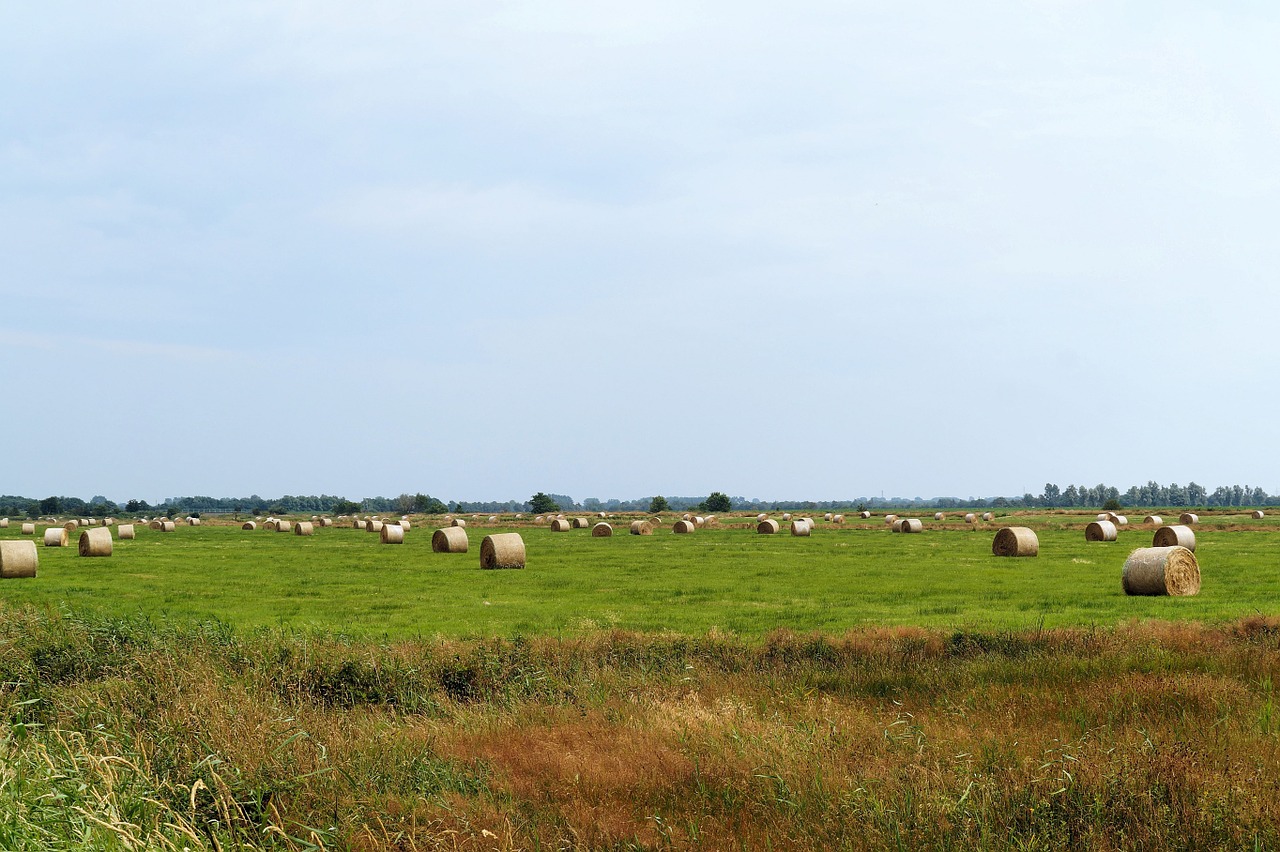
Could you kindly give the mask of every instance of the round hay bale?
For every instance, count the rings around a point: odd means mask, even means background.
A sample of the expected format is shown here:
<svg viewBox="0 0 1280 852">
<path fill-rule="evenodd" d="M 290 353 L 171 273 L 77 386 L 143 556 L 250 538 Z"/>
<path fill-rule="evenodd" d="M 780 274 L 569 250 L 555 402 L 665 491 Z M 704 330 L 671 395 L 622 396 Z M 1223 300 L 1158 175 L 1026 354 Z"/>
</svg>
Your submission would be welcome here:
<svg viewBox="0 0 1280 852">
<path fill-rule="evenodd" d="M 937 512 L 934 516 L 934 521 L 943 521 L 945 518 L 945 514 L 942 512 Z"/>
<path fill-rule="evenodd" d="M 778 534 L 781 525 L 775 520 L 766 518 L 758 522 L 756 528 L 758 534 Z"/>
<path fill-rule="evenodd" d="M 524 541 L 518 533 L 490 534 L 483 539 L 480 551 L 480 563 L 482 569 L 521 569 L 525 567 L 526 555 Z"/>
<path fill-rule="evenodd" d="M 791 513 L 784 513 L 782 517 L 784 522 L 790 522 L 792 518 Z"/>
<path fill-rule="evenodd" d="M 611 525 L 606 522 L 597 522 L 591 529 L 591 537 L 611 537 L 613 534 L 613 529 Z"/>
<path fill-rule="evenodd" d="M 552 520 L 551 525 L 551 532 L 564 532 L 572 529 L 572 524 L 566 520 L 557 518 Z"/>
<path fill-rule="evenodd" d="M 354 529 L 363 530 L 365 529 L 365 521 L 357 518 L 352 521 L 352 526 Z"/>
<path fill-rule="evenodd" d="M 994 520 L 994 514 L 990 512 L 986 512 L 988 513 L 983 513 L 981 517 L 983 521 L 990 522 Z"/>
<path fill-rule="evenodd" d="M 8 528 L 10 523 L 9 518 L 0 518 L 0 528 Z"/>
<path fill-rule="evenodd" d="M 21 529 L 21 535 L 35 535 L 35 523 L 23 523 Z"/>
<path fill-rule="evenodd" d="M 118 538 L 121 540 L 135 540 L 135 528 L 133 524 L 120 524 L 117 529 Z"/>
<path fill-rule="evenodd" d="M 434 532 L 432 538 L 432 551 L 439 553 L 467 553 L 469 548 L 469 542 L 465 528 L 452 527 L 438 529 Z"/>
<path fill-rule="evenodd" d="M 604 512 L 599 512 L 597 517 L 602 519 L 606 518 L 606 513 Z"/>
<path fill-rule="evenodd" d="M 310 521 L 301 521 L 294 525 L 294 534 L 300 536 L 311 536 L 314 532 L 314 524 Z"/>
<path fill-rule="evenodd" d="M 451 526 L 465 528 L 467 524 L 466 519 L 456 518 L 451 521 Z"/>
<path fill-rule="evenodd" d="M 262 524 L 265 531 L 277 531 L 278 522 L 273 519 L 269 519 Z M 363 527 L 363 522 L 357 522 L 358 529 Z"/>
<path fill-rule="evenodd" d="M 696 516 L 693 520 L 695 526 L 700 527 L 704 526 L 707 520 L 702 516 Z"/>
<path fill-rule="evenodd" d="M 904 524 L 906 523 L 906 519 L 896 518 L 890 526 L 891 531 L 897 533 L 901 532 Z"/>
<path fill-rule="evenodd" d="M 285 520 L 278 520 L 276 526 L 276 531 L 280 533 L 289 533 L 293 531 L 293 522 Z"/>
<path fill-rule="evenodd" d="M 101 522 L 106 526 L 115 525 L 116 521 L 114 518 L 106 518 Z"/>
<path fill-rule="evenodd" d="M 176 530 L 176 524 L 172 521 L 162 521 L 154 528 L 158 531 L 163 532 L 172 532 Z"/>
<path fill-rule="evenodd" d="M 488 523 L 495 523 L 498 521 L 498 517 L 496 515 L 492 515 L 488 517 Z M 603 517 L 603 514 L 600 516 Z"/>
<path fill-rule="evenodd" d="M 1131 553 L 1124 563 L 1122 575 L 1122 586 L 1126 595 L 1189 596 L 1199 593 L 1201 582 L 1200 571 L 1194 554 L 1188 549 L 1178 546 L 1139 548 Z"/>
<path fill-rule="evenodd" d="M 923 525 L 920 519 L 911 518 L 903 521 L 900 530 L 903 533 L 921 533 L 923 530 Z"/>
<path fill-rule="evenodd" d="M 80 534 L 78 545 L 79 555 L 83 557 L 108 557 L 112 555 L 113 543 L 111 532 L 106 528 L 91 528 Z"/>
<path fill-rule="evenodd" d="M 1198 523 L 1199 519 L 1197 513 L 1188 512 L 1180 514 L 1179 523 L 1183 525 L 1189 525 Z"/>
<path fill-rule="evenodd" d="M 630 535 L 652 535 L 653 528 L 648 522 L 641 520 L 636 520 L 630 523 Z"/>
<path fill-rule="evenodd" d="M 1088 524 L 1085 531 L 1086 541 L 1095 542 L 1099 541 L 1103 542 L 1116 541 L 1118 534 L 1116 525 L 1110 521 L 1102 520 L 1104 521 L 1095 521 Z"/>
<path fill-rule="evenodd" d="M 248 521 L 242 524 L 242 530 L 253 531 L 257 529 L 257 524 L 253 521 Z"/>
<path fill-rule="evenodd" d="M 412 527 L 411 521 L 404 519 L 399 522 L 398 526 L 399 526 L 406 532 L 410 531 Z"/>
<path fill-rule="evenodd" d="M 365 531 L 373 533 L 380 533 L 385 524 L 381 521 L 375 520 L 371 520 L 366 523 Z"/>
<path fill-rule="evenodd" d="M 33 578 L 37 575 L 38 555 L 35 542 L 30 540 L 9 540 L 0 542 L 0 579 Z"/>
<path fill-rule="evenodd" d="M 682 515 L 682 519 L 686 521 L 691 521 L 693 516 L 689 513 L 685 513 Z"/>
<path fill-rule="evenodd" d="M 149 522 L 149 528 L 157 531 L 161 530 L 163 524 L 160 520 L 156 519 Z"/>
<path fill-rule="evenodd" d="M 1095 520 L 1102 521 L 1110 521 L 1114 522 L 1115 517 L 1113 513 L 1109 512 L 1104 512 L 1099 514 L 1098 514 Z"/>
<path fill-rule="evenodd" d="M 1256 510 L 1251 513 L 1252 519 L 1257 520 L 1262 520 L 1265 516 L 1265 512 L 1261 510 Z"/>
<path fill-rule="evenodd" d="M 63 528 L 68 532 L 73 532 L 78 529 L 80 525 L 79 521 L 75 520 L 70 520 L 63 524 Z"/>
<path fill-rule="evenodd" d="M 870 519 L 872 515 L 870 511 L 863 510 L 859 513 L 859 517 L 864 520 Z"/>
<path fill-rule="evenodd" d="M 330 518 L 322 517 L 319 522 L 321 527 L 328 527 L 333 526 L 334 521 Z"/>
<path fill-rule="evenodd" d="M 834 514 L 831 522 L 838 524 L 843 524 L 845 520 L 844 514 Z"/>
<path fill-rule="evenodd" d="M 578 518 L 576 517 L 571 520 L 571 528 L 576 529 L 584 529 L 589 527 L 589 521 L 585 518 Z"/>
<path fill-rule="evenodd" d="M 994 556 L 1005 557 L 1035 557 L 1038 553 L 1038 538 L 1033 530 L 1023 527 L 1006 527 L 999 530 L 994 538 L 992 547 Z"/>
<path fill-rule="evenodd" d="M 756 518 L 757 522 L 763 521 L 767 519 L 767 513 L 759 513 Z M 7 521 L 6 524 L 7 526 Z"/>
<path fill-rule="evenodd" d="M 887 514 L 885 517 L 885 524 L 891 526 L 892 526 L 895 521 L 898 520 L 898 516 L 895 514 Z"/>
<path fill-rule="evenodd" d="M 827 522 L 831 522 L 834 517 L 832 513 L 824 513 L 824 520 Z"/>
<path fill-rule="evenodd" d="M 792 521 L 790 525 L 790 533 L 792 536 L 805 537 L 811 537 L 812 525 L 805 519 L 800 518 Z"/>
<path fill-rule="evenodd" d="M 691 521 L 682 519 L 682 520 L 676 522 L 673 527 L 673 532 L 677 534 L 688 534 L 693 532 L 696 528 Z"/>
<path fill-rule="evenodd" d="M 1129 520 L 1127 516 L 1123 515 L 1116 515 L 1115 520 L 1112 522 L 1118 527 L 1122 526 L 1126 526 L 1129 524 Z"/>
<path fill-rule="evenodd" d="M 45 529 L 43 536 L 43 544 L 47 547 L 64 547 L 69 545 L 69 532 L 63 527 L 50 527 Z"/>
<path fill-rule="evenodd" d="M 1144 517 L 1143 521 L 1144 525 L 1153 525 L 1158 526 L 1163 525 L 1163 520 L 1161 516 L 1155 515 L 1149 515 Z"/>
<path fill-rule="evenodd" d="M 1157 529 L 1153 537 L 1153 547 L 1165 547 L 1178 546 L 1194 552 L 1196 548 L 1195 532 L 1187 525 L 1168 525 Z"/>
<path fill-rule="evenodd" d="M 380 531 L 380 543 L 385 544 L 402 544 L 404 540 L 404 530 L 402 526 L 397 524 L 384 524 Z"/>
<path fill-rule="evenodd" d="M 540 515 L 535 517 L 534 522 L 535 523 L 539 523 L 539 524 L 544 522 L 544 517 Z"/>
<path fill-rule="evenodd" d="M 201 519 L 196 517 L 189 517 L 186 519 L 189 526 L 201 526 Z"/>
<path fill-rule="evenodd" d="M 964 521 L 967 523 L 975 523 L 978 517 L 973 513 L 966 513 L 964 516 Z"/>
</svg>

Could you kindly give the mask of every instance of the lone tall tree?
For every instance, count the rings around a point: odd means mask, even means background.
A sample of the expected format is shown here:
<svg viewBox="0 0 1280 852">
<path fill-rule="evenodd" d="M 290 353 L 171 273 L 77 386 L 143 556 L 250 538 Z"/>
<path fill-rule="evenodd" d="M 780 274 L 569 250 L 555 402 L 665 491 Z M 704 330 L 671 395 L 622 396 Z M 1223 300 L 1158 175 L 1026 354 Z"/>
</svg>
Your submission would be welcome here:
<svg viewBox="0 0 1280 852">
<path fill-rule="evenodd" d="M 651 502 L 648 509 L 649 513 L 657 513 L 671 510 L 668 503 L 664 496 L 659 495 L 652 498 Z"/>
<path fill-rule="evenodd" d="M 530 498 L 530 511 L 537 513 L 543 514 L 560 510 L 560 506 L 548 495 L 542 492 L 538 492 Z"/>
</svg>

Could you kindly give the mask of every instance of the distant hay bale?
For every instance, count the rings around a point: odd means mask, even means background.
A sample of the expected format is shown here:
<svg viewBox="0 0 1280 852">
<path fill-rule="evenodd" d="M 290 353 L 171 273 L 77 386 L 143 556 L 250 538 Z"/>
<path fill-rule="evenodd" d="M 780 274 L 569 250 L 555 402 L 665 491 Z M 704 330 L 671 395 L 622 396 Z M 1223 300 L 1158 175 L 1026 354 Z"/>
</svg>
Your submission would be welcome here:
<svg viewBox="0 0 1280 852">
<path fill-rule="evenodd" d="M 38 558 L 37 548 L 34 541 L 28 540 L 9 540 L 0 542 L 0 579 L 34 578 L 37 574 Z M 34 525 L 32 525 L 32 534 L 34 534 Z"/>
<path fill-rule="evenodd" d="M 557 518 L 552 520 L 551 525 L 551 532 L 565 532 L 572 529 L 572 524 L 566 520 Z"/>
<path fill-rule="evenodd" d="M 794 519 L 790 525 L 790 533 L 792 536 L 805 537 L 811 537 L 812 525 L 805 519 Z"/>
<path fill-rule="evenodd" d="M 937 512 L 934 516 L 934 521 L 943 521 L 945 518 L 945 514 L 942 512 Z"/>
<path fill-rule="evenodd" d="M 757 522 L 763 521 L 767 519 L 767 513 L 759 513 L 756 518 Z M 7 518 L 6 520 L 6 526 L 7 524 Z"/>
<path fill-rule="evenodd" d="M 788 522 L 791 521 L 792 517 L 790 513 L 784 513 L 782 517 L 784 522 Z"/>
<path fill-rule="evenodd" d="M 1156 515 L 1149 515 L 1144 517 L 1143 521 L 1144 525 L 1153 525 L 1158 526 L 1163 525 L 1163 517 Z"/>
<path fill-rule="evenodd" d="M 333 519 L 326 517 L 321 517 L 318 524 L 322 527 L 328 527 L 333 526 Z"/>
<path fill-rule="evenodd" d="M 540 515 L 535 517 L 534 522 L 539 524 L 544 522 L 544 517 Z"/>
<path fill-rule="evenodd" d="M 439 553 L 467 553 L 469 548 L 469 542 L 467 534 L 464 528 L 451 526 L 435 530 L 432 537 L 432 551 Z"/>
<path fill-rule="evenodd" d="M 1110 521 L 1104 520 L 1102 521 L 1095 521 L 1088 524 L 1085 531 L 1086 541 L 1093 542 L 1103 542 L 1116 541 L 1118 534 L 1116 525 Z"/>
<path fill-rule="evenodd" d="M 887 514 L 885 517 L 885 524 L 891 526 L 892 526 L 895 521 L 898 520 L 898 516 L 895 514 Z"/>
<path fill-rule="evenodd" d="M 682 519 L 687 521 L 691 521 L 693 516 L 689 513 L 685 513 L 682 515 Z"/>
<path fill-rule="evenodd" d="M 135 528 L 133 524 L 120 524 L 117 529 L 118 538 L 121 540 L 135 540 Z"/>
<path fill-rule="evenodd" d="M 106 518 L 101 522 L 106 526 L 115 525 L 116 521 L 114 518 Z"/>
<path fill-rule="evenodd" d="M 833 518 L 833 514 L 831 513 L 825 513 L 824 516 L 824 520 L 828 522 L 831 522 Z"/>
<path fill-rule="evenodd" d="M 781 525 L 775 520 L 766 518 L 758 522 L 756 528 L 758 534 L 778 534 Z"/>
<path fill-rule="evenodd" d="M 63 524 L 63 529 L 69 532 L 73 532 L 78 529 L 80 525 L 78 520 L 70 520 Z"/>
<path fill-rule="evenodd" d="M 404 540 L 404 530 L 402 526 L 397 524 L 384 524 L 380 531 L 380 543 L 385 544 L 402 544 Z"/>
<path fill-rule="evenodd" d="M 1185 512 L 1180 515 L 1179 519 L 1179 523 L 1183 525 L 1189 525 L 1198 523 L 1199 519 L 1198 514 L 1190 512 Z"/>
<path fill-rule="evenodd" d="M 1126 595 L 1179 596 L 1190 596 L 1198 593 L 1201 585 L 1200 571 L 1194 553 L 1181 546 L 1139 548 L 1133 551 L 1124 563 L 1122 575 L 1122 586 Z"/>
<path fill-rule="evenodd" d="M 1100 521 L 1107 521 L 1111 520 L 1111 513 L 1107 512 L 1097 514 L 1095 520 Z"/>
<path fill-rule="evenodd" d="M 845 520 L 844 514 L 835 514 L 832 519 L 832 522 L 838 524 L 843 524 Z"/>
<path fill-rule="evenodd" d="M 201 519 L 196 517 L 189 517 L 186 519 L 189 526 L 197 526 L 201 525 Z"/>
<path fill-rule="evenodd" d="M 1257 520 L 1262 520 L 1265 516 L 1265 512 L 1261 510 L 1256 510 L 1251 513 L 1252 519 Z"/>
<path fill-rule="evenodd" d="M 705 517 L 701 516 L 696 516 L 693 520 L 695 526 L 700 527 L 704 526 L 706 522 Z"/>
<path fill-rule="evenodd" d="M 410 531 L 412 527 L 411 521 L 407 519 L 402 519 L 398 525 L 406 532 Z"/>
<path fill-rule="evenodd" d="M 641 520 L 636 520 L 631 522 L 629 531 L 631 535 L 652 535 L 653 528 L 648 522 Z"/>
<path fill-rule="evenodd" d="M 597 517 L 602 519 L 607 517 L 605 512 L 599 512 Z"/>
<path fill-rule="evenodd" d="M 21 535 L 35 535 L 35 523 L 23 523 L 21 529 Z"/>
<path fill-rule="evenodd" d="M 872 518 L 871 512 L 864 510 L 859 513 L 859 517 L 864 520 Z"/>
<path fill-rule="evenodd" d="M 272 519 L 268 519 L 262 524 L 265 531 L 276 531 L 278 521 Z M 357 528 L 363 528 L 363 522 L 356 522 Z"/>
<path fill-rule="evenodd" d="M 466 519 L 456 518 L 451 521 L 451 526 L 465 528 L 467 525 Z"/>
<path fill-rule="evenodd" d="M 983 521 L 990 522 L 994 520 L 994 514 L 990 512 L 986 512 L 988 513 L 983 513 L 981 517 Z"/>
<path fill-rule="evenodd" d="M 964 516 L 964 521 L 967 523 L 975 523 L 978 517 L 973 513 L 966 513 Z"/>
<path fill-rule="evenodd" d="M 993 540 L 993 555 L 1001 557 L 1035 557 L 1038 553 L 1038 538 L 1033 530 L 1023 527 L 1006 527 L 999 530 Z"/>
<path fill-rule="evenodd" d="M 294 534 L 300 536 L 311 536 L 314 532 L 314 523 L 310 521 L 301 521 L 294 525 Z"/>
<path fill-rule="evenodd" d="M 371 520 L 366 523 L 366 532 L 376 533 L 380 533 L 385 525 L 382 521 L 375 520 Z"/>
<path fill-rule="evenodd" d="M 166 532 L 172 532 L 176 530 L 176 523 L 170 520 L 161 521 L 157 531 Z"/>
<path fill-rule="evenodd" d="M 9 518 L 0 518 L 0 528 L 8 528 L 10 523 Z"/>
<path fill-rule="evenodd" d="M 488 534 L 482 541 L 480 552 L 481 569 L 523 569 L 526 563 L 526 552 L 522 537 L 517 533 Z"/>
<path fill-rule="evenodd" d="M 157 531 L 161 530 L 162 524 L 160 520 L 156 519 L 149 522 L 149 528 Z"/>
<path fill-rule="evenodd" d="M 1161 547 L 1180 546 L 1192 552 L 1196 550 L 1195 532 L 1188 526 L 1182 525 L 1169 525 L 1157 529 L 1153 537 L 1153 547 Z"/>
<path fill-rule="evenodd" d="M 488 517 L 488 523 L 495 523 L 498 521 L 498 517 L 496 515 L 492 515 Z M 603 513 L 601 516 L 603 517 Z"/>
<path fill-rule="evenodd" d="M 589 527 L 589 521 L 585 518 L 574 517 L 570 522 L 573 529 L 584 529 Z"/>
<path fill-rule="evenodd" d="M 903 521 L 900 531 L 903 533 L 920 533 L 923 529 L 923 525 L 921 519 L 911 518 Z"/>
<path fill-rule="evenodd" d="M 293 522 L 286 520 L 278 520 L 276 526 L 276 531 L 280 533 L 289 533 L 293 531 Z"/>
<path fill-rule="evenodd" d="M 1123 515 L 1116 515 L 1114 522 L 1117 527 L 1129 525 L 1129 520 L 1127 516 Z"/>
<path fill-rule="evenodd" d="M 676 522 L 673 527 L 673 532 L 677 534 L 688 534 L 693 532 L 696 528 L 694 524 L 691 521 L 682 519 Z"/>
<path fill-rule="evenodd" d="M 902 532 L 903 527 L 906 522 L 906 519 L 900 518 L 895 518 L 895 520 L 891 523 L 890 528 L 892 532 L 898 533 Z"/>
<path fill-rule="evenodd" d="M 611 537 L 613 534 L 613 529 L 611 525 L 606 522 L 597 522 L 591 529 L 591 537 Z"/>
<path fill-rule="evenodd" d="M 108 557 L 112 555 L 113 542 L 111 530 L 100 527 L 88 529 L 80 535 L 78 544 L 79 556 L 84 557 Z"/>
<path fill-rule="evenodd" d="M 354 529 L 363 530 L 365 529 L 365 521 L 357 518 L 352 521 L 352 526 Z M 272 522 L 268 521 L 268 525 Z"/>
<path fill-rule="evenodd" d="M 64 547 L 69 545 L 69 533 L 64 527 L 50 527 L 45 529 L 43 536 L 43 545 L 47 547 Z"/>
</svg>

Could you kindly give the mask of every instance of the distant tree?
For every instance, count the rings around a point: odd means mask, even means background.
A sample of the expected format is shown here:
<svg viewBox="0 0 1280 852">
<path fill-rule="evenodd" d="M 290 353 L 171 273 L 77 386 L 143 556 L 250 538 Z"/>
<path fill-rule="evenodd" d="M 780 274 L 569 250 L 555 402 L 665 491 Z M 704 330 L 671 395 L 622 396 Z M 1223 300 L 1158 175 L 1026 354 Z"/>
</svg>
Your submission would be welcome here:
<svg viewBox="0 0 1280 852">
<path fill-rule="evenodd" d="M 731 508 L 731 503 L 730 499 L 726 494 L 717 491 L 710 494 L 701 504 L 703 510 L 709 512 L 728 512 Z"/>
<path fill-rule="evenodd" d="M 1115 498 L 1110 498 L 1102 505 L 1102 509 L 1106 511 L 1115 512 L 1119 511 L 1123 508 L 1119 500 Z"/>
<path fill-rule="evenodd" d="M 397 510 L 402 514 L 407 514 L 413 510 L 414 506 L 414 497 L 406 493 L 401 493 L 396 499 Z"/>
<path fill-rule="evenodd" d="M 336 501 L 332 507 L 332 511 L 336 514 L 355 514 L 361 510 L 360 504 L 343 498 Z M 254 510 L 259 513 L 262 510 Z"/>
<path fill-rule="evenodd" d="M 40 512 L 45 515 L 56 515 L 61 512 L 62 504 L 61 500 L 55 496 L 51 496 L 39 501 Z"/>
<path fill-rule="evenodd" d="M 419 493 L 414 496 L 413 503 L 413 512 L 421 514 L 444 514 L 447 510 L 446 505 L 438 499 L 422 493 Z"/>
<path fill-rule="evenodd" d="M 664 496 L 659 495 L 652 498 L 649 505 L 648 512 L 652 514 L 663 512 L 670 511 L 669 504 Z"/>
<path fill-rule="evenodd" d="M 530 498 L 530 511 L 535 513 L 542 514 L 550 512 L 559 511 L 561 507 L 557 504 L 553 498 L 547 494 L 542 492 L 538 492 Z"/>
</svg>

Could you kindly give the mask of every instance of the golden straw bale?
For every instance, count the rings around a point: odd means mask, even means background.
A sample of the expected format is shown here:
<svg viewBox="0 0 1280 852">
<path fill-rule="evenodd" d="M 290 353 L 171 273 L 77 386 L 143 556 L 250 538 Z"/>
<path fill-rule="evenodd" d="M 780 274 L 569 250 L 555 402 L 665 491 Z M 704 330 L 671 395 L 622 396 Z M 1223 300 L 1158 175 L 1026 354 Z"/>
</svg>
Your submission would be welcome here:
<svg viewBox="0 0 1280 852">
<path fill-rule="evenodd" d="M 373 533 L 380 533 L 382 528 L 385 526 L 381 520 L 371 520 L 366 523 L 365 531 Z"/>
<path fill-rule="evenodd" d="M 589 527 L 589 521 L 585 518 L 578 518 L 576 517 L 571 520 L 571 528 L 576 529 L 584 529 Z"/>
<path fill-rule="evenodd" d="M 10 523 L 9 518 L 0 518 L 0 528 L 8 528 Z"/>
<path fill-rule="evenodd" d="M 613 529 L 611 525 L 606 522 L 597 522 L 591 529 L 591 537 L 611 537 L 613 533 Z"/>
<path fill-rule="evenodd" d="M 35 535 L 35 523 L 23 523 L 21 529 L 21 535 Z"/>
<path fill-rule="evenodd" d="M 1156 515 L 1149 515 L 1144 517 L 1143 521 L 1144 525 L 1153 525 L 1158 526 L 1163 525 L 1163 517 Z"/>
<path fill-rule="evenodd" d="M 635 535 L 651 535 L 653 530 L 652 526 L 644 520 L 635 520 L 630 525 L 630 534 Z"/>
<path fill-rule="evenodd" d="M 165 532 L 172 532 L 176 530 L 176 523 L 170 520 L 160 521 L 158 531 Z"/>
<path fill-rule="evenodd" d="M 1265 516 L 1265 512 L 1261 510 L 1256 510 L 1251 513 L 1251 518 L 1255 520 L 1262 520 Z"/>
<path fill-rule="evenodd" d="M 832 519 L 832 522 L 838 524 L 843 524 L 845 520 L 844 514 L 835 514 Z"/>
<path fill-rule="evenodd" d="M 293 522 L 286 520 L 277 520 L 276 531 L 282 533 L 288 533 L 293 532 Z"/>
<path fill-rule="evenodd" d="M 906 519 L 900 518 L 895 518 L 895 520 L 891 523 L 890 528 L 892 532 L 898 533 L 902 532 L 903 527 L 906 522 Z"/>
<path fill-rule="evenodd" d="M 451 526 L 435 530 L 432 537 L 432 551 L 439 553 L 467 553 L 469 548 L 469 542 L 467 534 L 464 528 Z"/>
<path fill-rule="evenodd" d="M 1038 538 L 1033 530 L 1023 527 L 1006 527 L 999 530 L 993 540 L 993 555 L 1001 557 L 1035 557 L 1038 553 Z"/>
<path fill-rule="evenodd" d="M 870 519 L 872 515 L 870 511 L 863 510 L 859 514 L 860 518 L 864 520 Z"/>
<path fill-rule="evenodd" d="M 807 519 L 799 518 L 792 521 L 790 525 L 790 535 L 800 537 L 807 537 L 811 536 L 812 530 L 812 525 Z"/>
<path fill-rule="evenodd" d="M 0 542 L 0 579 L 33 578 L 37 575 L 38 555 L 35 542 L 31 540 L 6 540 Z"/>
<path fill-rule="evenodd" d="M 572 524 L 566 520 L 558 518 L 552 520 L 551 525 L 551 532 L 563 532 L 568 531 L 572 528 Z"/>
<path fill-rule="evenodd" d="M 967 523 L 975 523 L 978 517 L 973 513 L 966 513 L 963 520 Z"/>
<path fill-rule="evenodd" d="M 780 526 L 776 520 L 767 518 L 758 522 L 757 529 L 757 534 L 775 534 L 779 532 Z"/>
<path fill-rule="evenodd" d="M 920 533 L 923 529 L 923 525 L 921 519 L 911 518 L 903 521 L 900 532 L 905 533 Z"/>
<path fill-rule="evenodd" d="M 1196 551 L 1196 542 L 1194 530 L 1185 525 L 1168 525 L 1157 529 L 1153 537 L 1153 547 L 1161 547 L 1180 546 L 1192 552 Z"/>
<path fill-rule="evenodd" d="M 69 533 L 64 527 L 50 527 L 45 529 L 43 536 L 43 544 L 47 547 L 64 547 L 69 545 Z"/>
<path fill-rule="evenodd" d="M 482 540 L 480 559 L 481 569 L 520 569 L 525 567 L 526 555 L 524 541 L 518 533 L 489 534 Z"/>
<path fill-rule="evenodd" d="M 1188 512 L 1180 514 L 1179 523 L 1183 525 L 1189 525 L 1198 523 L 1199 519 L 1197 513 Z"/>
<path fill-rule="evenodd" d="M 79 555 L 83 557 L 108 557 L 112 555 L 113 543 L 111 532 L 108 528 L 91 528 L 80 534 L 78 545 Z"/>
<path fill-rule="evenodd" d="M 1095 542 L 1103 542 L 1116 541 L 1118 536 L 1117 527 L 1113 522 L 1106 520 L 1090 522 L 1086 528 L 1085 533 L 1086 541 Z"/>
<path fill-rule="evenodd" d="M 1178 546 L 1139 548 L 1133 551 L 1124 563 L 1122 574 L 1122 586 L 1126 595 L 1187 596 L 1198 594 L 1201 584 L 1200 570 L 1195 555 L 1188 549 Z"/>
<path fill-rule="evenodd" d="M 941 512 L 937 512 L 934 516 L 934 521 L 943 521 L 945 518 L 945 513 Z"/>
<path fill-rule="evenodd" d="M 451 526 L 465 528 L 467 524 L 466 520 L 461 518 L 456 518 L 451 521 Z"/>
<path fill-rule="evenodd" d="M 677 534 L 688 534 L 693 532 L 696 528 L 694 524 L 691 521 L 682 519 L 682 520 L 676 522 L 673 527 L 673 532 Z"/>
<path fill-rule="evenodd" d="M 829 522 L 833 521 L 833 513 L 824 513 L 824 521 Z"/>
<path fill-rule="evenodd" d="M 402 544 L 404 540 L 404 529 L 401 525 L 395 524 L 384 524 L 380 531 L 380 543 L 385 544 Z"/>
<path fill-rule="evenodd" d="M 300 521 L 294 525 L 294 534 L 300 536 L 312 536 L 314 532 L 314 524 L 310 521 Z"/>
<path fill-rule="evenodd" d="M 133 524 L 122 524 L 117 527 L 118 537 L 121 540 L 135 540 L 135 528 Z"/>
<path fill-rule="evenodd" d="M 257 524 L 253 521 L 247 521 L 241 525 L 242 530 L 253 531 L 257 529 Z"/>
<path fill-rule="evenodd" d="M 895 514 L 887 514 L 885 517 L 885 525 L 892 526 L 895 521 L 898 520 L 898 516 Z"/>
<path fill-rule="evenodd" d="M 64 529 L 69 532 L 73 532 L 78 529 L 80 525 L 79 521 L 75 520 L 68 520 L 63 526 Z"/>
<path fill-rule="evenodd" d="M 988 512 L 987 513 L 983 513 L 981 517 L 983 521 L 990 522 L 994 520 L 994 513 Z"/>
</svg>

